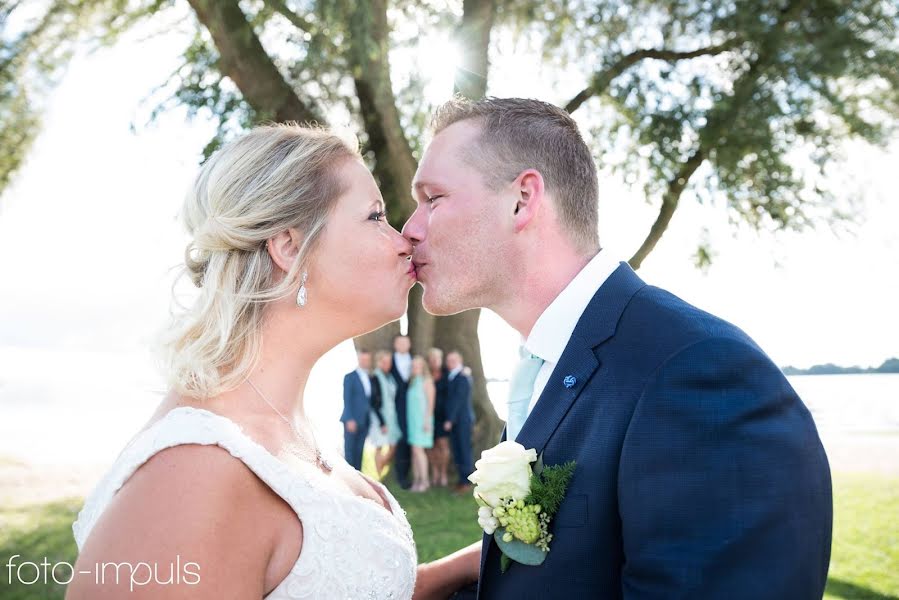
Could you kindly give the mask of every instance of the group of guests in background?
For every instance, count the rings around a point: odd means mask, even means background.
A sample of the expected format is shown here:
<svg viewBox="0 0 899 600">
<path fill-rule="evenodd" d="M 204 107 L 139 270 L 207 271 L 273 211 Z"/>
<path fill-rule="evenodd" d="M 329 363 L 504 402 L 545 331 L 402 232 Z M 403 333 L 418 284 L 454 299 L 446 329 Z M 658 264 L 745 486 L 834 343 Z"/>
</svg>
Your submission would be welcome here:
<svg viewBox="0 0 899 600">
<path fill-rule="evenodd" d="M 411 341 L 408 336 L 398 335 L 393 340 L 393 352 L 379 351 L 374 356 L 366 350 L 358 351 L 358 367 L 344 377 L 344 408 L 341 420 L 344 424 L 345 456 L 348 463 L 361 471 L 363 451 L 367 440 L 375 449 L 375 464 L 379 477 L 387 466 L 392 464 L 397 481 L 402 488 L 421 493 L 432 486 L 449 486 L 449 464 L 452 456 L 459 479 L 454 489 L 460 494 L 471 490 L 468 477 L 473 471 L 472 448 L 472 434 L 475 418 L 472 402 L 472 375 L 458 351 L 449 352 L 444 359 L 443 350 L 431 348 L 424 357 L 411 355 Z"/>
</svg>

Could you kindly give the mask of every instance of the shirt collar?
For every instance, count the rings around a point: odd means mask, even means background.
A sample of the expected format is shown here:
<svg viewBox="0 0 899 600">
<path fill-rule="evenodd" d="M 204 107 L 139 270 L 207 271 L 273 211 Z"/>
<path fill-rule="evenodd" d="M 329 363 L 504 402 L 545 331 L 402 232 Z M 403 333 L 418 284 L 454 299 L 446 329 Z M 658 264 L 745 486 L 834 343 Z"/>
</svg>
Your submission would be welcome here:
<svg viewBox="0 0 899 600">
<path fill-rule="evenodd" d="M 567 285 L 542 313 L 535 323 L 527 339 L 523 344 L 526 350 L 550 363 L 558 363 L 580 318 L 598 289 L 619 266 L 619 262 L 607 251 L 600 251 Z"/>
<path fill-rule="evenodd" d="M 459 367 L 450 371 L 448 375 L 449 379 L 454 379 L 457 375 L 463 371 L 464 365 L 463 367 Z"/>
</svg>

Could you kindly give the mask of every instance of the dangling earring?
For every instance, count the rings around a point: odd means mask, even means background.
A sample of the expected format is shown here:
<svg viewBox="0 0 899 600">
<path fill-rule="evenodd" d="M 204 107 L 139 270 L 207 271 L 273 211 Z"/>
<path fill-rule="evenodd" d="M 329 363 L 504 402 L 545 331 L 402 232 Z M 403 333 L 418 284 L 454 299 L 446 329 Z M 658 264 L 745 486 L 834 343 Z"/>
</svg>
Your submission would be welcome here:
<svg viewBox="0 0 899 600">
<path fill-rule="evenodd" d="M 298 291 L 296 299 L 296 304 L 300 307 L 304 307 L 307 303 L 307 292 L 305 284 L 308 278 L 308 274 L 305 270 L 302 276 L 301 285 Z"/>
</svg>

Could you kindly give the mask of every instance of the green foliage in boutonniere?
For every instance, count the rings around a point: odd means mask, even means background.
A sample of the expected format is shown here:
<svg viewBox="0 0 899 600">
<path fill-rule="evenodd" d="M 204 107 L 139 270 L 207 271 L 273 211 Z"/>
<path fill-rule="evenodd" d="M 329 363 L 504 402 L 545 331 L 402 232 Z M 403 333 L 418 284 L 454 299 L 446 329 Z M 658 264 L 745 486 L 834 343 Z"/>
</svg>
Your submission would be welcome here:
<svg viewBox="0 0 899 600">
<path fill-rule="evenodd" d="M 567 488 L 575 470 L 576 462 L 572 461 L 548 467 L 543 466 L 542 453 L 533 468 L 534 472 L 531 478 L 530 491 L 525 500 L 526 504 L 539 505 L 553 518 L 566 494 Z"/>
</svg>

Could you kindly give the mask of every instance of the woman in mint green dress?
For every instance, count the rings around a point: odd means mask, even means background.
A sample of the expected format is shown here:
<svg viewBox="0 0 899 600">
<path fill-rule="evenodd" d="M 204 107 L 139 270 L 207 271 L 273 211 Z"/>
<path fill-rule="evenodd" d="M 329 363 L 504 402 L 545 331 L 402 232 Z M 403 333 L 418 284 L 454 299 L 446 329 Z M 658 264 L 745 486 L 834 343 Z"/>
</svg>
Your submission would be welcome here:
<svg viewBox="0 0 899 600">
<path fill-rule="evenodd" d="M 410 380 L 407 395 L 407 410 L 408 442 L 412 450 L 413 483 L 410 490 L 414 492 L 423 492 L 429 488 L 429 471 L 426 450 L 433 447 L 434 427 L 435 387 L 425 360 L 421 356 L 417 356 L 412 360 Z"/>
</svg>

